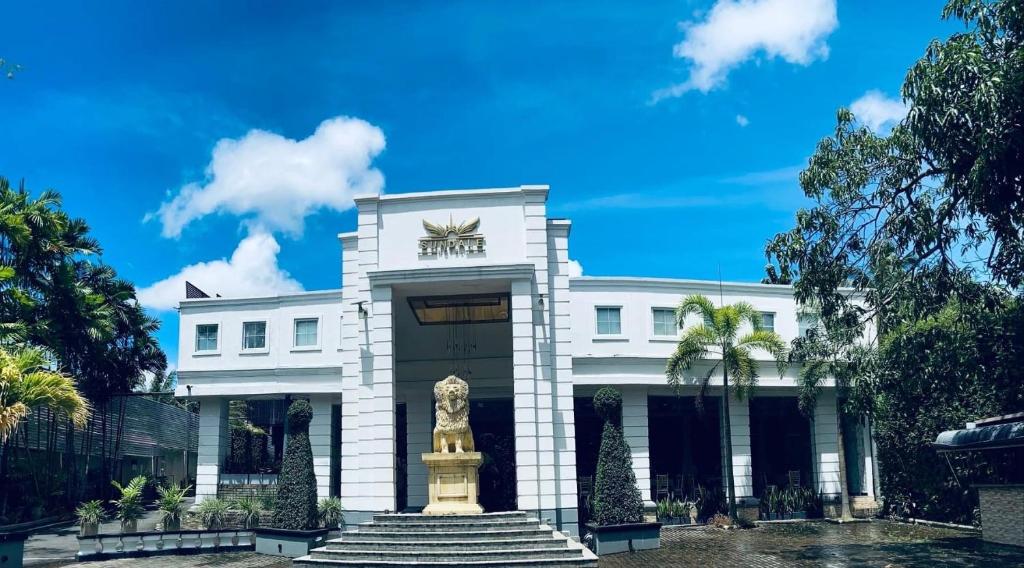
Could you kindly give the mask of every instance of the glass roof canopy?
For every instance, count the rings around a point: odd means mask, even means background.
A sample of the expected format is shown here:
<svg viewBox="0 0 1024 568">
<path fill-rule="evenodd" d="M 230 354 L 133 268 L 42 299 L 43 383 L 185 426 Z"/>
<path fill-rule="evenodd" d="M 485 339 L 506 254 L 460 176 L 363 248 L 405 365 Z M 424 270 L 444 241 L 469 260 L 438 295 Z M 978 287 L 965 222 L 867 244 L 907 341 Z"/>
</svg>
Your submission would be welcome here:
<svg viewBox="0 0 1024 568">
<path fill-rule="evenodd" d="M 420 325 L 439 325 L 506 322 L 510 320 L 510 295 L 506 293 L 408 297 L 408 303 Z"/>
</svg>

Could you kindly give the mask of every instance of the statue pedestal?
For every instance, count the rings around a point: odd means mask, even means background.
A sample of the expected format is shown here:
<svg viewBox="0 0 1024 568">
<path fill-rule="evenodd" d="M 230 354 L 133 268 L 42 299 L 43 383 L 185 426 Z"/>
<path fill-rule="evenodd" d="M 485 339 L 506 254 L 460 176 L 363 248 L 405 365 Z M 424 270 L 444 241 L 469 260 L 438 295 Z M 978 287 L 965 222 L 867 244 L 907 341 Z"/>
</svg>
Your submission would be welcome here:
<svg viewBox="0 0 1024 568">
<path fill-rule="evenodd" d="M 428 493 L 429 503 L 422 513 L 428 515 L 478 514 L 484 512 L 478 502 L 478 469 L 482 461 L 482 455 L 478 452 L 465 452 L 463 453 L 422 453 L 422 459 L 428 469 Z"/>
</svg>

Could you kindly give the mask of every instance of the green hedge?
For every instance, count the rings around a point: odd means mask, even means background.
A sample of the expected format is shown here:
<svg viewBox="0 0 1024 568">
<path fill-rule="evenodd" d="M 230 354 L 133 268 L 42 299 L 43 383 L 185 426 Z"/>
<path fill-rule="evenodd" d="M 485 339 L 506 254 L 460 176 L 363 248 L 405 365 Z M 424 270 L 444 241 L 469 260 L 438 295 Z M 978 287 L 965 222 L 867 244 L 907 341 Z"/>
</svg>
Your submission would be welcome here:
<svg viewBox="0 0 1024 568">
<path fill-rule="evenodd" d="M 604 424 L 598 460 L 594 494 L 594 507 L 592 521 L 600 526 L 643 522 L 643 503 L 632 467 L 631 453 L 621 428 L 621 412 L 622 402 L 620 393 L 612 388 L 606 387 L 599 390 L 594 399 L 594 408 L 604 420 Z"/>
<path fill-rule="evenodd" d="M 976 521 L 977 495 L 973 483 L 1024 482 L 1021 452 L 991 451 L 940 455 L 929 445 L 941 431 L 964 428 L 967 421 L 1024 410 L 1024 311 L 1016 300 L 992 309 L 983 305 L 963 307 L 952 303 L 935 316 L 897 327 L 885 336 L 879 354 L 879 371 L 871 383 L 875 403 L 872 421 L 878 452 L 880 485 L 886 514 L 968 524 Z"/>
<path fill-rule="evenodd" d="M 278 480 L 277 494 L 272 521 L 274 527 L 285 529 L 298 530 L 317 528 L 319 524 L 317 505 L 317 493 L 316 480 L 308 431 L 313 412 L 310 403 L 304 400 L 297 400 L 290 405 L 287 413 L 288 439 Z"/>
</svg>

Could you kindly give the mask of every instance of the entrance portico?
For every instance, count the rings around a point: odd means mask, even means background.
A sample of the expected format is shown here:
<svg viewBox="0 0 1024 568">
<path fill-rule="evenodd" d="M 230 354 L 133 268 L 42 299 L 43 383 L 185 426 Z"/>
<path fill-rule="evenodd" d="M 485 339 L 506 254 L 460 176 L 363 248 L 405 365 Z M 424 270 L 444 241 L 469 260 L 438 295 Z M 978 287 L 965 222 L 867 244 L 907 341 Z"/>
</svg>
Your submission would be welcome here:
<svg viewBox="0 0 1024 568">
<path fill-rule="evenodd" d="M 481 399 L 511 397 L 514 422 L 515 497 L 518 510 L 534 511 L 575 533 L 577 520 L 573 412 L 568 293 L 568 222 L 546 219 L 546 187 L 525 187 L 512 190 L 419 194 L 413 199 L 419 207 L 411 208 L 409 195 L 357 198 L 359 231 L 341 235 L 344 271 L 342 281 L 342 431 L 342 452 L 341 497 L 347 508 L 346 522 L 358 523 L 374 513 L 397 509 L 395 405 L 406 404 L 407 507 L 424 506 L 425 472 L 416 458 L 429 442 L 430 384 L 449 373 L 453 364 L 464 367 L 472 395 Z M 425 325 L 418 320 L 409 299 L 474 295 L 500 294 L 507 298 L 507 321 L 469 324 L 477 340 L 474 354 L 443 347 L 447 326 Z M 456 218 L 477 219 L 473 222 L 448 224 L 450 237 L 462 225 L 487 228 L 466 245 L 456 238 L 450 248 L 417 245 L 420 235 L 408 229 Z M 400 223 L 398 218 L 415 214 L 418 222 Z"/>
</svg>

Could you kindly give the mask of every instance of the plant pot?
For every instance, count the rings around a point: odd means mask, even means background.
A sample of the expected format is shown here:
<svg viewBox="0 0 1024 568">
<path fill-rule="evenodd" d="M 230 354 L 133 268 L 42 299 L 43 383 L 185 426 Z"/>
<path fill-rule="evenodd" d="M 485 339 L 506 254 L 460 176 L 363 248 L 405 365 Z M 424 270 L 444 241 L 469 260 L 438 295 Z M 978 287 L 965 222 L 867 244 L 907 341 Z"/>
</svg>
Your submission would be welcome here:
<svg viewBox="0 0 1024 568">
<path fill-rule="evenodd" d="M 255 538 L 255 551 L 260 554 L 265 554 L 277 556 L 284 556 L 293 558 L 307 555 L 310 549 L 322 545 L 325 541 L 330 529 L 324 528 L 301 530 L 292 530 L 261 527 L 254 530 Z"/>
<path fill-rule="evenodd" d="M 180 530 L 181 526 L 181 518 L 173 519 L 166 517 L 163 522 L 163 528 L 164 532 L 176 532 Z"/>
<path fill-rule="evenodd" d="M 593 537 L 592 548 L 595 554 L 599 555 L 650 549 L 656 549 L 660 547 L 660 523 L 633 523 L 629 524 L 599 526 L 591 524 L 585 525 Z"/>
<path fill-rule="evenodd" d="M 138 523 L 137 518 L 129 521 L 122 521 L 121 528 L 121 533 L 132 533 L 137 532 L 137 525 Z"/>
<path fill-rule="evenodd" d="M 807 518 L 807 516 L 806 512 L 800 511 L 802 512 L 796 512 L 790 513 L 789 517 L 790 519 L 803 520 Z"/>
<path fill-rule="evenodd" d="M 14 566 L 18 567 L 22 566 L 24 553 L 24 542 L 30 534 L 27 532 L 0 532 L 0 556 L 3 560 L 3 566 Z"/>
<path fill-rule="evenodd" d="M 99 523 L 86 523 L 82 522 L 80 526 L 80 536 L 93 536 L 98 533 Z"/>
</svg>

